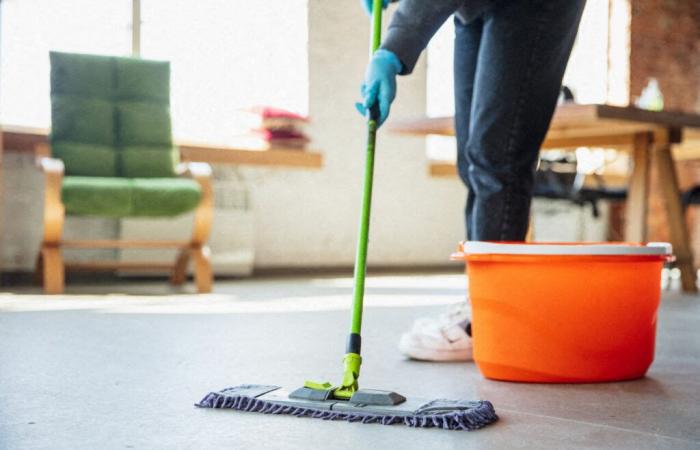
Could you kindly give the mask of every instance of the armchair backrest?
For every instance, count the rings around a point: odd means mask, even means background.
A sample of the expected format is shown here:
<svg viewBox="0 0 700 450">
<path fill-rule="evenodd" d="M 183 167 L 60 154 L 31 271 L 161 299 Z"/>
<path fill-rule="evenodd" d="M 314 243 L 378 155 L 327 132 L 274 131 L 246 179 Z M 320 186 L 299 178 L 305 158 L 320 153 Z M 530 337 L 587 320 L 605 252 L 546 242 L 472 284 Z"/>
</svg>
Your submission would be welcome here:
<svg viewBox="0 0 700 450">
<path fill-rule="evenodd" d="M 153 61 L 132 58 L 50 52 L 51 82 L 52 129 L 50 138 L 53 156 L 63 160 L 67 175 L 118 177 L 175 177 L 179 154 L 173 146 L 169 105 L 169 89 L 170 69 L 169 62 Z"/>
</svg>

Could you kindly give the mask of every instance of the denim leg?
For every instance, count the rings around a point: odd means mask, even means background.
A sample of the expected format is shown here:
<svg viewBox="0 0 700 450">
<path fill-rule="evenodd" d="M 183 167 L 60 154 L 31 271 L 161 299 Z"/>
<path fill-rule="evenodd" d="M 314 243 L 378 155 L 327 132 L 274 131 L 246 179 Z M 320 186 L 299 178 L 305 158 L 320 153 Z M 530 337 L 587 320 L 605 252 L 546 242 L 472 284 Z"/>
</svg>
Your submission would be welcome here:
<svg viewBox="0 0 700 450">
<path fill-rule="evenodd" d="M 467 206 L 467 224 L 469 240 L 524 240 L 527 231 L 534 176 L 540 147 L 549 125 L 555 107 L 565 68 L 574 42 L 585 0 L 553 1 L 543 0 L 501 2 L 484 15 L 474 81 L 470 115 L 460 115 L 467 118 L 456 123 L 457 129 L 467 127 L 465 151 L 466 177 L 460 164 L 460 172 L 470 190 L 470 199 Z M 458 61 L 456 52 L 455 68 L 472 62 Z M 463 129 L 457 136 L 464 140 L 465 133 Z M 455 76 L 456 91 L 458 82 Z"/>
<path fill-rule="evenodd" d="M 454 66 L 455 125 L 457 146 L 457 168 L 461 179 L 467 187 L 467 199 L 465 211 L 465 216 L 469 217 L 474 204 L 474 194 L 469 184 L 467 155 L 466 148 L 469 135 L 469 128 L 477 60 L 482 35 L 483 21 L 479 19 L 474 20 L 465 25 L 455 16 Z M 467 239 L 471 240 L 469 227 L 467 227 Z"/>
</svg>

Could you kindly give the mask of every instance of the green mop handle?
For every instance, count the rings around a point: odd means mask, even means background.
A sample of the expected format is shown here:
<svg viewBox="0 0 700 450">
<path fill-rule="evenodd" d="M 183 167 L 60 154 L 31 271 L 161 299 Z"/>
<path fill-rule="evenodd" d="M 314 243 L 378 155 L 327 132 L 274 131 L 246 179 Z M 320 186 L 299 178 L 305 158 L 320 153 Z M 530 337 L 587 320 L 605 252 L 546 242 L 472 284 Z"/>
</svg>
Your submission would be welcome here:
<svg viewBox="0 0 700 450">
<path fill-rule="evenodd" d="M 351 325 L 347 345 L 347 353 L 360 354 L 360 335 L 362 318 L 369 230 L 370 215 L 373 179 L 374 159 L 378 112 L 378 106 L 376 102 L 370 111 L 368 123 L 368 132 L 361 213 L 358 241 L 354 274 L 354 287 Z M 370 59 L 375 51 L 379 48 L 381 40 L 382 10 L 382 0 L 373 0 L 371 35 Z"/>
<path fill-rule="evenodd" d="M 351 327 L 346 346 L 346 353 L 344 359 L 344 370 L 343 379 L 340 386 L 334 390 L 334 398 L 349 399 L 359 388 L 358 382 L 361 362 L 361 339 L 360 335 L 362 318 L 366 268 L 373 176 L 375 143 L 377 130 L 378 108 L 375 102 L 369 113 L 368 125 L 368 138 L 367 143 L 360 225 L 354 273 L 354 286 Z M 373 0 L 370 57 L 379 47 L 381 39 L 382 5 L 383 0 Z"/>
</svg>

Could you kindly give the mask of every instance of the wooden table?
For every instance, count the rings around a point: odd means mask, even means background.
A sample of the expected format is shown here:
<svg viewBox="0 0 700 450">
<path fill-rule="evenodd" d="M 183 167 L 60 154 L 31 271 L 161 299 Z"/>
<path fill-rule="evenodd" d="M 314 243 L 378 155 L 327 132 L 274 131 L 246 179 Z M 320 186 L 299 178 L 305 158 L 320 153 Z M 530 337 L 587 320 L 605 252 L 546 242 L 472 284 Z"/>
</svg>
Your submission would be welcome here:
<svg viewBox="0 0 700 450">
<path fill-rule="evenodd" d="M 697 292 L 696 276 L 690 239 L 683 211 L 672 149 L 673 144 L 682 144 L 684 128 L 700 128 L 700 115 L 694 114 L 662 111 L 658 112 L 629 107 L 619 107 L 607 105 L 588 105 L 566 104 L 557 108 L 542 148 L 547 149 L 559 149 L 583 147 L 605 147 L 629 150 L 634 163 L 629 178 L 625 233 L 625 240 L 633 242 L 645 242 L 647 238 L 647 217 L 650 186 L 650 169 L 654 164 L 658 172 L 668 220 L 670 238 L 681 274 L 683 291 Z M 389 123 L 389 131 L 417 136 L 434 135 L 454 136 L 454 117 L 427 118 L 427 117 Z"/>
<path fill-rule="evenodd" d="M 296 150 L 272 148 L 263 150 L 244 147 L 224 146 L 217 146 L 179 141 L 174 144 L 180 149 L 181 156 L 184 161 L 204 162 L 218 164 L 248 165 L 306 169 L 320 169 L 323 164 L 322 154 L 312 150 Z M 5 151 L 26 152 L 34 152 L 38 145 L 47 142 L 48 129 L 22 127 L 14 126 L 3 126 L 0 133 L 0 140 L 4 139 Z"/>
</svg>

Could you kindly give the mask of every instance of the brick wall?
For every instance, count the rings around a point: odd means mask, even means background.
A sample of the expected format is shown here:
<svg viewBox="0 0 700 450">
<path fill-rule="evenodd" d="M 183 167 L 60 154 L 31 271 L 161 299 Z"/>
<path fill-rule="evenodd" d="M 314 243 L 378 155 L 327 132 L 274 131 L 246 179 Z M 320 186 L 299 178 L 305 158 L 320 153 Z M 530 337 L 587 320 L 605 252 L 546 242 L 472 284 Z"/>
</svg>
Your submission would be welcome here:
<svg viewBox="0 0 700 450">
<path fill-rule="evenodd" d="M 630 75 L 630 93 L 633 99 L 640 94 L 649 77 L 656 77 L 659 81 L 664 97 L 666 109 L 700 110 L 700 2 L 696 0 L 631 0 L 632 9 L 631 26 Z"/>
<path fill-rule="evenodd" d="M 657 78 L 664 96 L 665 109 L 700 112 L 700 0 L 631 0 L 632 11 L 631 22 L 630 59 L 630 99 L 631 103 L 638 96 L 650 77 Z M 652 174 L 652 197 L 650 203 L 649 240 L 668 240 L 668 228 L 664 212 L 664 201 L 659 197 L 656 174 Z M 678 164 L 679 180 L 682 189 L 686 189 L 695 184 L 700 183 L 700 163 L 687 163 Z M 688 215 L 689 228 L 693 242 L 697 262 L 700 263 L 700 212 L 692 210 Z"/>
</svg>

